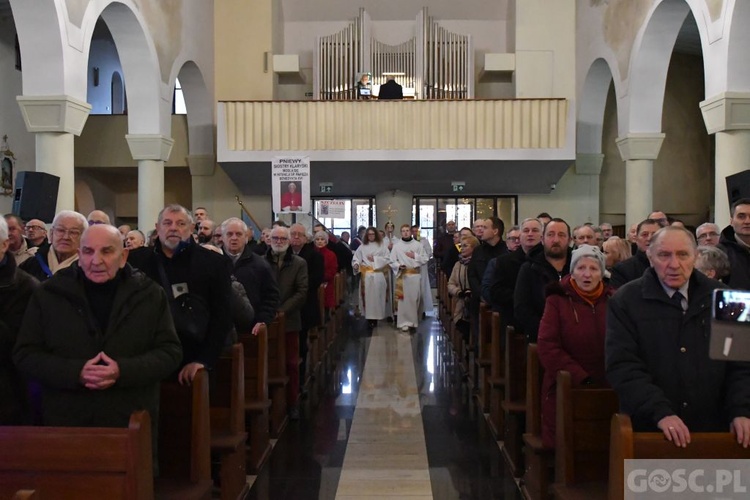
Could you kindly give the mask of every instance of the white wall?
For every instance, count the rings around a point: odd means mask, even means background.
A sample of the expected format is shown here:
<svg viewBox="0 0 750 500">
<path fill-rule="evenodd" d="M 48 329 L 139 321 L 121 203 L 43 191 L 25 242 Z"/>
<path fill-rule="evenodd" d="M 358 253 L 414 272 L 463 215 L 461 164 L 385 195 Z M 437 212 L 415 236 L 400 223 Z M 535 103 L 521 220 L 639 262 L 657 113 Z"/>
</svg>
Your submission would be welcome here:
<svg viewBox="0 0 750 500">
<path fill-rule="evenodd" d="M 16 173 L 23 170 L 35 170 L 35 143 L 34 136 L 27 131 L 15 96 L 22 95 L 22 73 L 15 69 L 15 28 L 12 19 L 6 19 L 0 18 L 0 80 L 0 146 L 4 135 L 8 135 L 8 143 L 17 160 L 15 165 L 14 182 Z M 9 213 L 12 209 L 12 196 L 5 196 L 0 194 L 0 214 Z"/>
<path fill-rule="evenodd" d="M 111 114 L 111 84 L 114 71 L 118 72 L 123 80 L 123 86 L 128 85 L 125 81 L 117 51 L 112 38 L 104 40 L 100 39 L 92 41 L 90 54 L 89 58 L 87 102 L 92 105 L 91 114 Z M 94 86 L 94 72 L 93 68 L 99 68 L 99 81 L 98 86 Z"/>
<path fill-rule="evenodd" d="M 592 212 L 589 201 L 598 188 L 599 176 L 576 175 L 574 166 L 571 166 L 557 184 L 556 189 L 547 195 L 518 195 L 518 221 L 535 216 L 542 212 L 547 212 L 553 216 L 563 218 L 571 227 L 587 222 L 598 223 L 598 213 Z"/>
</svg>

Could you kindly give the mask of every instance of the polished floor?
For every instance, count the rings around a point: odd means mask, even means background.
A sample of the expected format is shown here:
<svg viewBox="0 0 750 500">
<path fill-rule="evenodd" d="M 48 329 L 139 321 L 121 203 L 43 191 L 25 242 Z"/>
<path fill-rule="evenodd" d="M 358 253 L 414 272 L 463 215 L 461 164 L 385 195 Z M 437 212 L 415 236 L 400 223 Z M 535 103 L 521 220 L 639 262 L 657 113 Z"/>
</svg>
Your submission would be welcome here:
<svg viewBox="0 0 750 500">
<path fill-rule="evenodd" d="M 366 499 L 521 499 L 518 489 L 486 424 L 484 416 L 476 410 L 471 393 L 446 348 L 439 322 L 428 316 L 413 335 L 401 333 L 383 320 L 373 331 L 368 331 L 364 319 L 347 318 L 345 333 L 341 335 L 336 368 L 320 376 L 309 389 L 300 420 L 291 422 L 276 442 L 271 457 L 257 476 L 251 476 L 250 499 L 323 499 L 327 500 Z"/>
</svg>

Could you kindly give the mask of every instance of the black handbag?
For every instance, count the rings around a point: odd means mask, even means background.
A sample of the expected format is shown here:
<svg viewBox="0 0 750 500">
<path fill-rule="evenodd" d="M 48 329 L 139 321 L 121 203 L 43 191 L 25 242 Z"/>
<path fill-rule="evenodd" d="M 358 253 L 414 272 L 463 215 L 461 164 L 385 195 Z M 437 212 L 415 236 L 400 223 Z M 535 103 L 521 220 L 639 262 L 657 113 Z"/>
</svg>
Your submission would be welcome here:
<svg viewBox="0 0 750 500">
<path fill-rule="evenodd" d="M 159 272 L 163 287 L 167 295 L 174 324 L 178 337 L 182 340 L 194 343 L 200 343 L 205 339 L 209 326 L 210 314 L 208 305 L 203 298 L 195 294 L 185 293 L 175 297 L 162 263 L 157 259 Z"/>
</svg>

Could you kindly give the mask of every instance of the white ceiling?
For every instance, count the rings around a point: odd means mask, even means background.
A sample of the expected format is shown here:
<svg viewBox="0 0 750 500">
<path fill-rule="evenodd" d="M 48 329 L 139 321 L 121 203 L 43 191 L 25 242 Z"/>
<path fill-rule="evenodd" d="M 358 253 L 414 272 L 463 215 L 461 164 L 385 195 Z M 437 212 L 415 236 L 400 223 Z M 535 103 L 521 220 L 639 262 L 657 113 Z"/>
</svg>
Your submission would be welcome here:
<svg viewBox="0 0 750 500">
<path fill-rule="evenodd" d="M 351 20 L 357 16 L 359 7 L 364 7 L 373 21 L 398 20 L 413 21 L 420 10 L 425 6 L 429 8 L 429 15 L 439 20 L 506 20 L 508 15 L 508 4 L 512 0 L 350 0 L 281 0 L 284 22 L 334 21 Z"/>
</svg>

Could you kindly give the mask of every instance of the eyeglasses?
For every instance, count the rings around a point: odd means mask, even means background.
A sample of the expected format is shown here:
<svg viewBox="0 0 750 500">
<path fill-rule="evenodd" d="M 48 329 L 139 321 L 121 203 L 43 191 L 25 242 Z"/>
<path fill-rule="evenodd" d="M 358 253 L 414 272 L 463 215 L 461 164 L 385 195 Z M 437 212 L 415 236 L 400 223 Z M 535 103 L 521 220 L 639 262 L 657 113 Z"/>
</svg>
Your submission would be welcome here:
<svg viewBox="0 0 750 500">
<path fill-rule="evenodd" d="M 102 221 L 93 220 L 89 220 L 88 223 L 90 226 L 95 225 L 99 225 L 106 224 L 106 222 Z"/>
<path fill-rule="evenodd" d="M 26 231 L 38 230 L 41 231 L 45 230 L 45 227 L 37 225 L 26 225 L 25 228 Z"/>
<path fill-rule="evenodd" d="M 290 239 L 286 237 L 272 236 L 270 239 L 275 242 L 284 242 L 289 240 Z"/>
<path fill-rule="evenodd" d="M 507 240 L 510 241 L 520 241 L 520 237 L 508 237 Z"/>
<path fill-rule="evenodd" d="M 701 235 L 697 237 L 697 240 L 701 241 L 706 239 L 710 237 L 713 238 L 721 236 L 718 233 L 714 232 L 709 232 L 707 233 L 701 234 Z"/>
<path fill-rule="evenodd" d="M 54 227 L 53 230 L 53 234 L 57 237 L 61 237 L 68 236 L 73 239 L 77 239 L 81 237 L 82 231 L 78 229 L 69 229 Z"/>
</svg>

